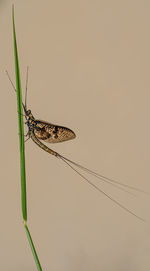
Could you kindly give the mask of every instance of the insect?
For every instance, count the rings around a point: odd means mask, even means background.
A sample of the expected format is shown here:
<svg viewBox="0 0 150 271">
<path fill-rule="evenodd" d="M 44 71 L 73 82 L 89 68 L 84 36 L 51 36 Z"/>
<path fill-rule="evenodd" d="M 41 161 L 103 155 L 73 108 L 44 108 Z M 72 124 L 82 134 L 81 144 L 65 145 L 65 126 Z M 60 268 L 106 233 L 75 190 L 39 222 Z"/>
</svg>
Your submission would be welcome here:
<svg viewBox="0 0 150 271">
<path fill-rule="evenodd" d="M 136 214 L 132 211 L 127 208 L 122 204 L 114 198 L 105 192 L 101 189 L 94 183 L 84 175 L 84 172 L 99 179 L 104 182 L 108 183 L 113 186 L 126 192 L 131 193 L 125 189 L 133 190 L 147 194 L 148 193 L 140 189 L 107 177 L 103 175 L 89 169 L 73 161 L 54 151 L 45 145 L 42 141 L 49 143 L 57 143 L 74 139 L 76 136 L 74 132 L 70 129 L 66 127 L 52 124 L 47 122 L 35 119 L 30 109 L 27 109 L 27 93 L 28 73 L 28 69 L 27 67 L 26 86 L 25 99 L 25 103 L 22 103 L 23 108 L 25 115 L 26 120 L 25 124 L 27 125 L 28 129 L 27 137 L 26 141 L 31 138 L 35 144 L 37 144 L 40 148 L 59 159 L 60 159 L 69 167 L 80 176 L 83 181 L 85 181 L 99 192 L 102 194 L 121 208 L 142 221 L 146 221 L 144 219 Z M 15 87 L 7 71 L 6 73 L 15 91 L 16 91 Z M 81 174 L 80 170 L 83 172 Z"/>
</svg>

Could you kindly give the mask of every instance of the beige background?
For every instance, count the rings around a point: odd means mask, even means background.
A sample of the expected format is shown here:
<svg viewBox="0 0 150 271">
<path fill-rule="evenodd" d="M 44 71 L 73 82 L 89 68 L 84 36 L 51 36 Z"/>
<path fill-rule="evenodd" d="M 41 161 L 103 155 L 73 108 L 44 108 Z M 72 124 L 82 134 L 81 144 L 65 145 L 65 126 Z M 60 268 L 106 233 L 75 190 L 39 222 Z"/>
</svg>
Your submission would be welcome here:
<svg viewBox="0 0 150 271">
<path fill-rule="evenodd" d="M 34 1 L 29 1 L 14 1 L 17 37 L 21 72 L 23 93 L 25 88 L 26 65 L 29 65 L 28 107 L 32 109 L 33 114 L 38 118 L 69 127 L 74 130 L 77 136 L 76 140 L 49 146 L 69 158 L 103 174 L 134 186 L 150 191 L 150 143 L 150 34 L 150 1 L 95 1 L 66 1 Z M 78 176 L 60 161 L 50 156 L 39 148 L 31 140 L 26 143 L 27 186 L 28 208 L 28 224 L 40 258 L 43 270 L 64 271 L 76 270 L 83 271 L 124 271 L 128 270 L 145 271 L 150 269 L 150 237 L 149 222 L 145 224 L 121 209 L 81 180 Z M 20 182 L 16 96 L 5 74 L 5 69 L 8 69 L 12 79 L 15 83 L 13 51 L 11 9 L 12 1 L 0 1 L 0 48 L 1 129 L 0 212 L 1 216 L 0 231 L 0 270 L 7 271 L 27 270 L 32 271 L 36 269 L 23 227 L 20 204 Z M 118 200 L 124 205 L 149 221 L 150 197 L 136 193 L 134 197 L 104 184 L 99 183 L 100 187 Z"/>
</svg>

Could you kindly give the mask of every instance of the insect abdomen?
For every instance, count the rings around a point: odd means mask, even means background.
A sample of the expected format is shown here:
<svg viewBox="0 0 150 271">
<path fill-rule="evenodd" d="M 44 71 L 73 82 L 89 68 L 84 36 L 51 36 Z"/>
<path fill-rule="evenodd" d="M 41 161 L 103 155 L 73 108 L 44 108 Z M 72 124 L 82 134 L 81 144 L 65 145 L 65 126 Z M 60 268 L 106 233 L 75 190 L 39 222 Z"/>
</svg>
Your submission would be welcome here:
<svg viewBox="0 0 150 271">
<path fill-rule="evenodd" d="M 30 136 L 35 143 L 44 150 L 49 153 L 55 156 L 58 156 L 57 152 L 54 151 L 48 148 L 48 147 L 38 140 L 38 139 L 35 135 L 33 131 L 31 131 L 30 134 Z"/>
</svg>

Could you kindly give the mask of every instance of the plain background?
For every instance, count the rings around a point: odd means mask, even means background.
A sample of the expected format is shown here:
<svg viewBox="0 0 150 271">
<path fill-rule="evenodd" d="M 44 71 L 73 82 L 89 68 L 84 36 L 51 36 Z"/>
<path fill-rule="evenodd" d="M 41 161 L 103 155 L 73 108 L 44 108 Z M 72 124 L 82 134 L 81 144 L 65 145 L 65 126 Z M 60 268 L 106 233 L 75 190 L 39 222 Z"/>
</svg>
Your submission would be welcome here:
<svg viewBox="0 0 150 271">
<path fill-rule="evenodd" d="M 103 174 L 150 192 L 150 142 L 150 16 L 150 1 L 125 1 L 98 1 L 94 0 L 88 1 L 81 0 L 71 1 L 67 0 L 49 1 L 20 0 L 15 2 L 15 17 L 23 93 L 25 89 L 26 68 L 29 64 L 28 105 L 35 117 L 57 124 L 67 126 L 74 130 L 77 136 L 75 140 L 50 146 L 53 149 L 69 158 Z M 76 270 L 81 271 L 123 271 L 128 270 L 145 271 L 150 269 L 150 242 L 149 215 L 150 197 L 132 191 L 134 195 L 128 194 L 99 182 L 100 187 L 135 213 L 147 219 L 148 223 L 143 223 L 117 206 L 87 184 L 82 181 L 80 177 L 58 160 L 40 149 L 31 140 L 26 143 L 27 190 L 28 206 L 28 223 L 42 266 L 43 270 L 64 271 Z M 36 269 L 24 229 L 22 221 L 20 202 L 20 177 L 16 96 L 5 73 L 6 68 L 15 83 L 11 11 L 12 1 L 0 1 L 0 78 L 1 100 L 0 106 L 1 128 L 0 213 L 1 217 L 0 230 L 0 270 L 7 271 L 27 270 L 32 271 Z M 89 176 L 90 180 L 95 180 Z"/>
</svg>

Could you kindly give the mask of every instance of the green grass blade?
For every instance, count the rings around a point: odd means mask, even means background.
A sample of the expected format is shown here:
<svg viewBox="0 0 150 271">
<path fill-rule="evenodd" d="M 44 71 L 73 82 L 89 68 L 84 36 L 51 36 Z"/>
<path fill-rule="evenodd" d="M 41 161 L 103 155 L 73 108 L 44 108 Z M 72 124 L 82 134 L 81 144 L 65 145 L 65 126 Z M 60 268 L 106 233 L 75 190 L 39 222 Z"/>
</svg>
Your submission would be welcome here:
<svg viewBox="0 0 150 271">
<path fill-rule="evenodd" d="M 42 269 L 36 252 L 30 233 L 28 228 L 26 224 L 27 218 L 27 212 L 26 193 L 26 180 L 25 161 L 25 157 L 24 138 L 24 130 L 23 119 L 22 100 L 21 84 L 20 75 L 19 64 L 18 55 L 17 46 L 15 29 L 14 14 L 14 7 L 13 5 L 12 10 L 13 28 L 14 48 L 15 65 L 16 77 L 16 83 L 17 99 L 18 117 L 19 129 L 19 133 L 20 153 L 20 160 L 21 180 L 21 191 L 22 209 L 22 213 L 24 221 L 24 224 L 26 232 L 29 242 L 36 264 L 38 271 L 42 271 Z"/>
<path fill-rule="evenodd" d="M 33 255 L 34 259 L 35 260 L 38 271 L 42 271 L 42 268 L 37 255 L 33 242 L 28 228 L 26 224 L 24 224 L 28 239 Z"/>
<path fill-rule="evenodd" d="M 23 218 L 26 222 L 27 218 L 27 211 L 26 192 L 26 179 L 25 162 L 25 158 L 24 139 L 24 133 L 23 118 L 22 101 L 21 84 L 20 77 L 19 64 L 17 46 L 15 29 L 14 14 L 14 5 L 12 8 L 13 30 L 14 46 L 15 67 L 16 75 L 16 81 L 17 99 L 18 114 L 19 132 L 20 151 L 20 162 L 21 180 L 21 194 L 22 208 L 22 212 Z"/>
</svg>

